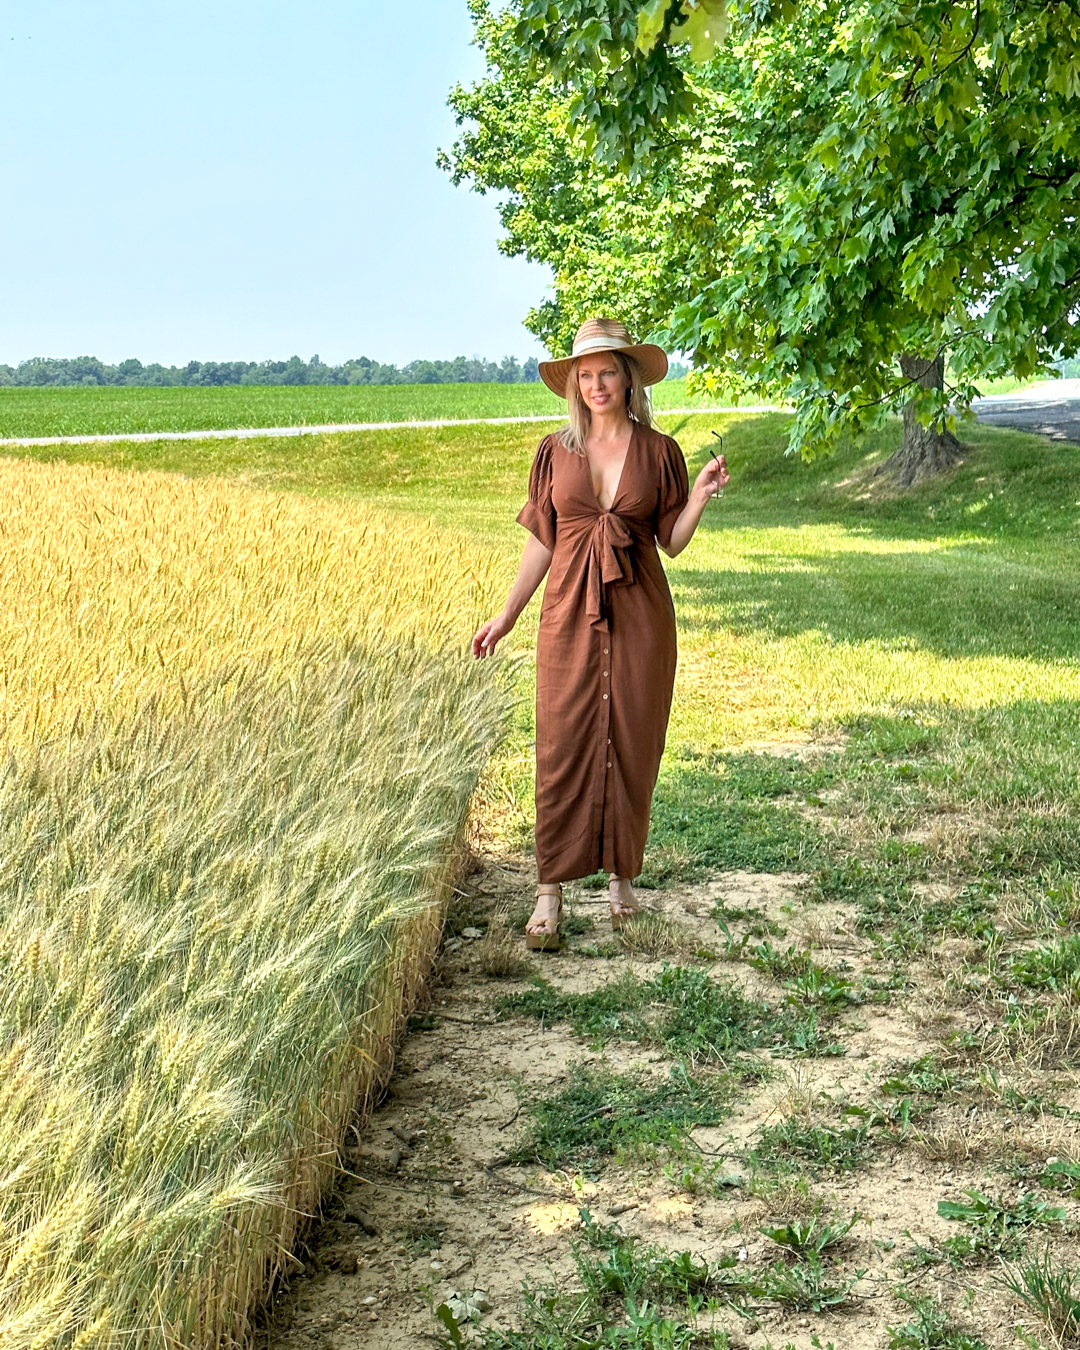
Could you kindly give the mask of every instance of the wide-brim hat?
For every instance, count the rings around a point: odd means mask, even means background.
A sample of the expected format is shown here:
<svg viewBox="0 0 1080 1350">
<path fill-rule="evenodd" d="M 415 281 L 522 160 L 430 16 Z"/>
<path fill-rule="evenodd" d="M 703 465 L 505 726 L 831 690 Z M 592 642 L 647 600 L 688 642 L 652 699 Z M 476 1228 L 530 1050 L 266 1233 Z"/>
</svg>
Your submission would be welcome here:
<svg viewBox="0 0 1080 1350">
<path fill-rule="evenodd" d="M 634 343 L 626 327 L 618 321 L 601 318 L 586 320 L 576 332 L 570 357 L 539 362 L 539 375 L 547 387 L 560 397 L 566 398 L 566 384 L 573 361 L 580 357 L 602 351 L 618 351 L 622 356 L 635 362 L 644 385 L 651 385 L 664 380 L 668 370 L 667 354 L 658 345 L 646 343 L 640 344 Z"/>
</svg>

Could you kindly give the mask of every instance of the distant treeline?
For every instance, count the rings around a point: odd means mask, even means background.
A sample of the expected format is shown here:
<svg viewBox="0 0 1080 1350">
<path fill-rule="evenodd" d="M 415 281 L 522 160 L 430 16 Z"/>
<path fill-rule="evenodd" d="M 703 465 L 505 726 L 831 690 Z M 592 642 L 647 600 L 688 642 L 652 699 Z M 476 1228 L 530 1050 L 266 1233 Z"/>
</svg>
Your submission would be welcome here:
<svg viewBox="0 0 1080 1350">
<path fill-rule="evenodd" d="M 288 361 L 189 362 L 184 367 L 144 364 L 133 358 L 114 366 L 92 357 L 62 358 L 36 358 L 21 362 L 16 368 L 0 364 L 0 386 L 140 386 L 145 387 L 251 385 L 371 385 L 497 382 L 510 384 L 538 382 L 538 360 L 529 357 L 523 364 L 510 355 L 498 363 L 477 358 L 457 357 L 451 360 L 414 361 L 401 368 L 362 357 L 336 366 L 325 365 L 316 354 L 307 363 L 295 355 Z"/>
<path fill-rule="evenodd" d="M 307 363 L 295 355 L 289 361 L 237 362 L 190 362 L 183 366 L 144 365 L 134 358 L 113 366 L 92 357 L 29 359 L 14 367 L 0 363 L 0 386 L 128 386 L 155 387 L 247 385 L 370 385 L 464 383 L 533 383 L 539 381 L 538 362 L 533 356 L 521 363 L 511 355 L 498 362 L 460 356 L 450 360 L 416 360 L 401 368 L 362 357 L 336 366 L 325 365 L 316 354 Z M 667 378 L 685 378 L 687 367 L 672 361 Z"/>
</svg>

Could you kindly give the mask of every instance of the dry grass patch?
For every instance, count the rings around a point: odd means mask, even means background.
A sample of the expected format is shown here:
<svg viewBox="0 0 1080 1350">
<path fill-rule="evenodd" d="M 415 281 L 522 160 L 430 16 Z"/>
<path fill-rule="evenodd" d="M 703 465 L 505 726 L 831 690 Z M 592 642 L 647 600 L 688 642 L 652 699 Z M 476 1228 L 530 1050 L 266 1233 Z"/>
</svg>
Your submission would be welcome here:
<svg viewBox="0 0 1080 1350">
<path fill-rule="evenodd" d="M 512 925 L 506 910 L 498 910 L 490 916 L 484 937 L 477 944 L 475 949 L 477 969 L 486 976 L 498 979 L 507 979 L 519 977 L 529 968 L 529 963 L 523 952 L 521 937 Z"/>
<path fill-rule="evenodd" d="M 690 959 L 700 954 L 701 945 L 690 931 L 676 920 L 658 910 L 642 909 L 640 913 L 625 923 L 619 933 L 620 943 L 628 952 L 651 960 L 676 959 Z"/>
</svg>

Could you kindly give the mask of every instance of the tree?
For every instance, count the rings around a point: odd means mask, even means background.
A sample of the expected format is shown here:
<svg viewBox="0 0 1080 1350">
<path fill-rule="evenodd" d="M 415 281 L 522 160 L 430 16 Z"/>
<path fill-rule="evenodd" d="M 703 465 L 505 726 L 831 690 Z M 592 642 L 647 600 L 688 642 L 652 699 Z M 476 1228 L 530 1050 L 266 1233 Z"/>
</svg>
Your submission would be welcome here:
<svg viewBox="0 0 1080 1350">
<path fill-rule="evenodd" d="M 819 24 L 801 44 L 779 49 L 758 72 L 731 50 L 719 53 L 721 95 L 703 86 L 698 92 L 700 126 L 688 127 L 649 162 L 649 173 L 626 174 L 603 162 L 588 124 L 577 115 L 573 99 L 550 74 L 533 72 L 522 60 L 512 11 L 495 12 L 485 0 L 471 0 L 477 39 L 487 60 L 489 76 L 471 88 L 456 87 L 449 101 L 464 129 L 457 143 L 439 158 L 456 183 L 470 182 L 477 191 L 503 194 L 498 209 L 506 234 L 500 249 L 551 265 L 555 274 L 555 296 L 530 313 L 525 324 L 556 353 L 566 352 L 583 315 L 615 309 L 641 336 L 665 325 L 676 307 L 692 299 L 696 287 L 738 243 L 747 219 L 763 209 L 774 183 L 783 179 L 791 160 L 806 152 L 826 122 L 820 89 L 824 81 Z M 774 135 L 777 119 L 784 120 L 784 136 Z"/>
<path fill-rule="evenodd" d="M 542 172 L 528 153 L 500 176 L 517 199 L 507 216 L 530 255 L 591 237 L 608 283 L 619 269 L 609 250 L 649 243 L 649 231 L 633 229 L 632 201 L 658 213 L 670 232 L 656 254 L 666 269 L 656 304 L 634 299 L 668 349 L 692 352 L 698 369 L 731 372 L 757 391 L 791 397 L 797 407 L 789 443 L 808 456 L 904 407 L 906 432 L 896 464 L 905 483 L 947 464 L 954 455 L 949 402 L 966 408 L 983 377 L 1029 376 L 1080 350 L 1076 320 L 1080 289 L 1080 0 L 803 0 L 799 5 L 756 0 L 730 5 L 730 36 L 722 0 L 515 0 L 500 20 L 475 4 L 480 41 L 497 49 L 489 85 L 451 96 L 457 112 L 478 122 L 455 149 L 454 171 L 479 181 L 464 152 L 471 151 L 491 186 L 497 177 L 483 140 L 513 139 L 510 106 L 526 111 L 541 148 Z M 567 147 L 560 159 L 528 94 L 529 83 L 549 89 Z M 553 176 L 552 206 L 535 210 L 544 172 Z M 556 311 L 573 286 L 556 271 Z"/>
</svg>

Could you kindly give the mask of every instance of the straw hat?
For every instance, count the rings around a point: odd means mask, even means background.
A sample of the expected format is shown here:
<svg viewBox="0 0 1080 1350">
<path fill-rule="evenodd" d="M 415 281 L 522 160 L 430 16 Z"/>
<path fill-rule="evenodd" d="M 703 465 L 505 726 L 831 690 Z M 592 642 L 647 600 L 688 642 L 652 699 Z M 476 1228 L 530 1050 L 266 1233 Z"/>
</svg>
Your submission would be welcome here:
<svg viewBox="0 0 1080 1350">
<path fill-rule="evenodd" d="M 625 326 L 618 321 L 602 318 L 594 318 L 583 323 L 575 335 L 571 357 L 539 362 L 539 374 L 548 388 L 561 397 L 566 397 L 566 384 L 572 361 L 579 357 L 601 351 L 619 351 L 622 355 L 635 361 L 644 385 L 651 385 L 664 379 L 668 369 L 668 359 L 662 348 L 653 344 L 635 344 Z"/>
</svg>

